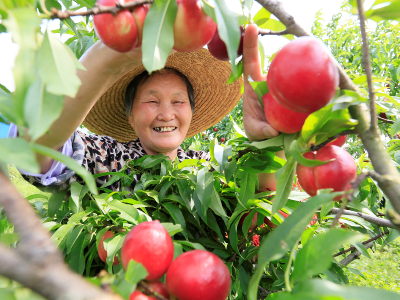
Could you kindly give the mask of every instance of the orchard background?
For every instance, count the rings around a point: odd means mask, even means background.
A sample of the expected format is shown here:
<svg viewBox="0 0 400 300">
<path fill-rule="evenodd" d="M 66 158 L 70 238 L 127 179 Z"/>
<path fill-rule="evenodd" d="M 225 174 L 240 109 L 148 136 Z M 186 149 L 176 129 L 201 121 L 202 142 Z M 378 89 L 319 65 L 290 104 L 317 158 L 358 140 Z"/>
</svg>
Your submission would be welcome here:
<svg viewBox="0 0 400 300">
<path fill-rule="evenodd" d="M 340 90 L 329 106 L 314 113 L 314 121 L 306 121 L 303 132 L 324 134 L 315 143 L 320 144 L 345 131 L 352 130 L 345 147 L 356 161 L 359 177 L 341 203 L 331 201 L 336 195 L 324 189 L 312 199 L 298 187 L 294 173 L 297 162 L 306 163 L 300 154 L 309 151 L 309 146 L 302 144 L 298 134 L 282 134 L 277 138 L 251 143 L 243 133 L 242 102 L 230 114 L 214 127 L 185 141 L 184 147 L 211 151 L 211 163 L 187 160 L 180 164 L 174 164 L 161 155 L 140 159 L 129 164 L 131 171 L 143 173 L 134 193 L 110 191 L 107 187 L 119 179 L 124 186 L 129 186 L 132 180 L 125 172 L 111 173 L 109 182 L 97 190 L 92 176 L 58 153 L 22 139 L 0 139 L 0 203 L 2 207 L 0 218 L 0 299 L 13 299 L 118 299 L 111 291 L 126 299 L 144 277 L 139 268 L 123 271 L 120 265 L 112 266 L 114 254 L 118 255 L 127 231 L 142 221 L 159 219 L 174 239 L 175 256 L 192 249 L 205 249 L 213 252 L 223 259 L 231 271 L 232 281 L 230 299 L 399 299 L 398 294 L 370 288 L 352 286 L 369 275 L 352 263 L 357 257 L 372 258 L 367 264 L 376 267 L 368 272 L 381 273 L 390 266 L 374 264 L 383 248 L 391 253 L 390 260 L 398 261 L 398 248 L 394 248 L 400 227 L 399 132 L 399 85 L 400 75 L 399 38 L 400 0 L 383 1 L 377 0 L 365 13 L 369 23 L 368 35 L 371 69 L 363 67 L 363 45 L 358 18 L 357 1 L 344 2 L 339 13 L 326 25 L 317 13 L 311 33 L 326 44 L 342 67 Z M 53 33 L 40 22 L 51 17 L 51 8 L 76 10 L 94 7 L 93 0 L 6 1 L 0 3 L 0 32 L 10 32 L 20 49 L 14 68 L 15 92 L 0 85 L 0 114 L 23 129 L 27 128 L 37 137 L 41 136 L 59 115 L 64 95 L 75 95 L 78 86 L 75 73 L 80 64 L 76 61 L 96 40 L 91 17 L 85 17 L 80 21 L 65 19 Z M 289 40 L 308 34 L 284 10 L 277 1 L 257 1 L 264 7 L 252 14 L 253 0 L 242 1 L 243 16 L 232 13 L 223 1 L 216 0 L 211 6 L 205 2 L 206 12 L 216 18 L 219 27 L 225 27 L 228 49 L 235 49 L 239 24 L 255 23 L 269 35 L 283 35 Z M 21 198 L 6 176 L 9 162 L 26 171 L 38 172 L 34 152 L 44 153 L 63 162 L 85 180 L 86 186 L 75 182 L 68 190 L 60 191 L 34 187 L 23 182 L 15 168 L 11 168 L 11 177 L 25 197 Z M 256 193 L 258 172 L 278 173 L 277 192 Z M 107 229 L 117 234 L 105 243 L 108 256 L 106 265 L 99 259 L 97 251 L 99 240 Z M 386 278 L 389 284 L 365 283 L 397 292 L 396 282 L 399 271 L 397 264 Z M 142 42 L 153 68 L 162 67 L 162 62 L 154 61 L 151 34 Z M 274 55 L 267 56 L 260 43 L 263 68 L 266 73 Z M 254 82 L 253 87 L 260 96 L 269 90 L 265 82 Z M 234 77 L 240 76 L 240 58 L 232 63 Z M 168 13 L 171 0 L 154 1 Z M 282 147 L 286 152 L 287 162 L 274 155 Z M 71 35 L 63 44 L 52 33 Z M 267 216 L 277 227 L 261 226 Z M 42 93 L 33 90 L 38 81 L 46 90 Z M 257 211 L 257 226 L 248 230 Z M 157 15 L 153 15 L 148 24 L 157 24 Z M 152 27 L 153 33 L 164 29 L 161 25 Z M 164 55 L 171 49 L 159 48 Z M 372 83 L 368 84 L 367 75 L 371 75 Z M 241 223 L 240 219 L 249 212 Z"/>
</svg>

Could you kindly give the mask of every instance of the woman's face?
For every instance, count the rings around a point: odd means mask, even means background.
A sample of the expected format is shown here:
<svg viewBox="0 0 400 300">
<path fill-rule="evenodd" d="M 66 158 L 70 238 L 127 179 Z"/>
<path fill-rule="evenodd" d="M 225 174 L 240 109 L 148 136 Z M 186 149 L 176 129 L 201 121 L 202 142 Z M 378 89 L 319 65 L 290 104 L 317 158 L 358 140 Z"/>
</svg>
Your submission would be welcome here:
<svg viewBox="0 0 400 300">
<path fill-rule="evenodd" d="M 176 151 L 185 138 L 191 122 L 192 113 L 186 85 L 178 75 L 174 74 L 154 74 L 148 81 L 138 87 L 129 119 L 130 123 L 136 132 L 146 153 L 152 155 L 160 153 L 164 153 L 172 158 L 176 155 Z"/>
</svg>

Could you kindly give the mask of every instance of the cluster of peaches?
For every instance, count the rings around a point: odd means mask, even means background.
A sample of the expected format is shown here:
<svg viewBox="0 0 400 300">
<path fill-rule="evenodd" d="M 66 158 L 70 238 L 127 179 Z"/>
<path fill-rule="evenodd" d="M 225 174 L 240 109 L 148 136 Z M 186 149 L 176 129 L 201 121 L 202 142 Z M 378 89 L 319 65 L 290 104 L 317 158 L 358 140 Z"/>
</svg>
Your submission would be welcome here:
<svg viewBox="0 0 400 300">
<path fill-rule="evenodd" d="M 126 235 L 121 251 L 121 259 L 124 269 L 127 270 L 130 261 L 133 260 L 142 264 L 148 273 L 145 279 L 148 287 L 152 290 L 152 294 L 148 295 L 148 291 L 137 288 L 130 296 L 129 300 L 157 300 L 154 295 L 162 295 L 165 299 L 192 300 L 225 300 L 229 295 L 231 284 L 231 278 L 229 270 L 222 260 L 216 255 L 210 252 L 203 250 L 194 250 L 186 252 L 180 255 L 174 260 L 174 245 L 172 239 L 167 231 L 159 221 L 154 221 L 141 223 L 133 227 L 131 231 Z M 100 259 L 105 262 L 107 257 L 107 253 L 104 247 L 104 241 L 114 236 L 111 231 L 107 231 L 100 239 L 98 251 Z M 118 257 L 114 257 L 113 265 L 120 264 Z M 165 274 L 165 283 L 159 281 Z"/>
<path fill-rule="evenodd" d="M 220 39 L 217 28 L 217 24 L 202 9 L 201 1 L 197 0 L 176 0 L 178 8 L 173 28 L 174 42 L 173 50 L 184 52 L 190 52 L 198 50 L 208 44 L 208 48 L 215 57 L 222 60 L 228 60 L 228 54 L 224 42 Z M 143 29 L 145 20 L 150 7 L 148 3 L 133 8 L 132 12 L 126 9 L 119 11 L 115 16 L 110 13 L 94 14 L 94 25 L 96 33 L 100 40 L 107 46 L 119 52 L 127 52 L 142 45 Z M 118 4 L 124 4 L 137 1 L 135 0 L 98 0 L 95 5 L 107 7 L 114 7 Z M 242 55 L 243 43 L 242 38 L 237 55 Z M 241 35 L 244 36 L 244 30 L 241 26 Z"/>
</svg>

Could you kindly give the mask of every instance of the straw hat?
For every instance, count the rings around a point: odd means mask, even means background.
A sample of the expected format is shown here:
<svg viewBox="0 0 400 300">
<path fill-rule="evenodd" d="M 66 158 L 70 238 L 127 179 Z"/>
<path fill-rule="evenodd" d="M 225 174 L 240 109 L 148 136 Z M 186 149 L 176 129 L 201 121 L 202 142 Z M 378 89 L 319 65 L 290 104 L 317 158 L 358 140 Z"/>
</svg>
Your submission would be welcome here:
<svg viewBox="0 0 400 300">
<path fill-rule="evenodd" d="M 177 70 L 186 76 L 191 83 L 194 89 L 195 109 L 189 129 L 186 138 L 201 132 L 217 123 L 233 109 L 240 99 L 241 95 L 241 79 L 237 80 L 233 83 L 228 85 L 226 84 L 231 72 L 231 68 L 228 62 L 221 61 L 215 58 L 205 48 L 194 52 L 177 52 L 169 56 L 165 66 Z M 124 101 L 126 89 L 134 77 L 146 70 L 142 65 L 131 70 L 116 81 L 101 97 L 93 107 L 87 116 L 83 123 L 89 130 L 99 135 L 111 136 L 120 142 L 128 142 L 136 139 L 137 135 L 132 127 L 129 123 L 125 113 Z"/>
</svg>

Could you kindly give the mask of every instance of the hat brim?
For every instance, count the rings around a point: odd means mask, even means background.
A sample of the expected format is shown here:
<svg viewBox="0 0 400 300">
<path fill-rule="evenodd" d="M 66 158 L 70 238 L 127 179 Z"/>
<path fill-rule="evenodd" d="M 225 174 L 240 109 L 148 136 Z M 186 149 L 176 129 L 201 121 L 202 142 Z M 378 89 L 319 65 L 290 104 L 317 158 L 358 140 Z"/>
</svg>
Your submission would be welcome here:
<svg viewBox="0 0 400 300">
<path fill-rule="evenodd" d="M 174 69 L 185 75 L 191 83 L 194 89 L 195 109 L 189 129 L 186 138 L 201 132 L 217 123 L 229 113 L 236 105 L 241 97 L 241 88 L 242 80 L 240 79 L 228 85 L 227 84 L 231 71 L 229 62 L 220 61 L 212 56 L 207 49 L 201 49 L 194 52 L 177 52 L 169 56 L 167 61 L 165 67 Z M 125 111 L 124 101 L 127 87 L 134 77 L 146 70 L 141 64 L 122 76 L 104 93 L 92 108 L 86 117 L 83 123 L 89 130 L 99 135 L 104 135 L 112 137 L 121 142 L 128 142 L 136 139 L 137 135 L 128 121 Z"/>
</svg>

